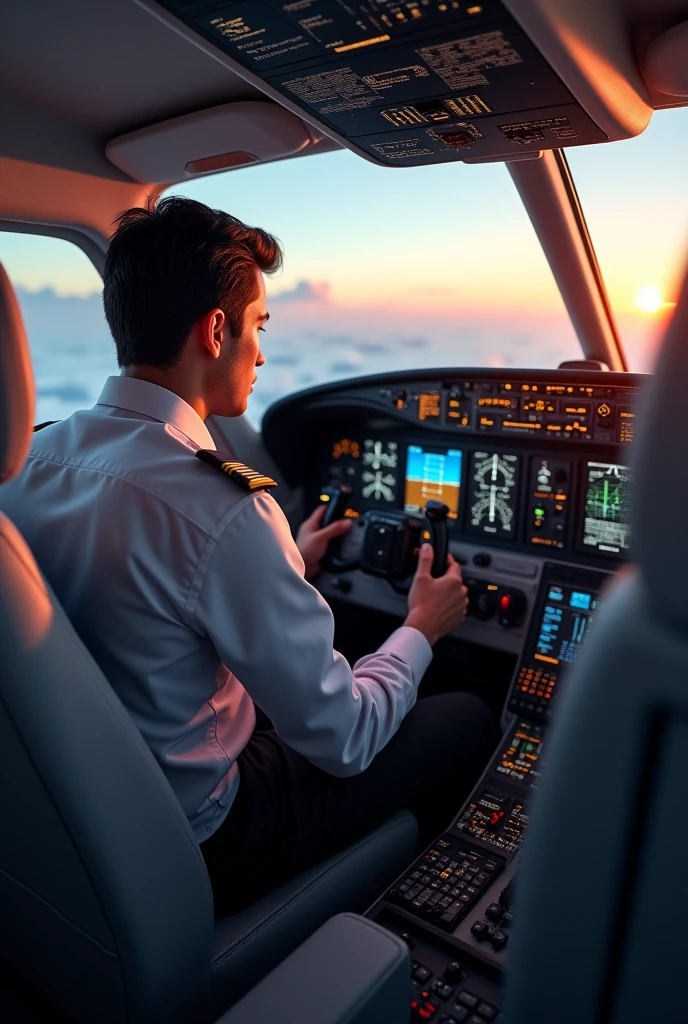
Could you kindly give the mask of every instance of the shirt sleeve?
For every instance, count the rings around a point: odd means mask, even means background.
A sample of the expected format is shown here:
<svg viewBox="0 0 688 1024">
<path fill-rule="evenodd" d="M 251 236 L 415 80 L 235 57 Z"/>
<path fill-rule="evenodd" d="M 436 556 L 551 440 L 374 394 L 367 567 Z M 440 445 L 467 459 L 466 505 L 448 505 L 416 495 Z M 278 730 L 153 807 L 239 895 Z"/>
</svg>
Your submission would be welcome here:
<svg viewBox="0 0 688 1024">
<path fill-rule="evenodd" d="M 428 640 L 415 628 L 401 626 L 376 652 L 360 659 L 352 669 L 344 657 L 333 650 L 334 622 L 330 608 L 319 592 L 303 578 L 304 566 L 283 513 L 272 497 L 262 492 L 246 497 L 218 535 L 196 588 L 197 595 L 189 612 L 193 627 L 208 634 L 225 666 L 235 675 L 258 706 L 270 717 L 284 742 L 330 774 L 343 777 L 361 773 L 388 742 L 415 701 L 418 685 L 433 656 Z"/>
</svg>

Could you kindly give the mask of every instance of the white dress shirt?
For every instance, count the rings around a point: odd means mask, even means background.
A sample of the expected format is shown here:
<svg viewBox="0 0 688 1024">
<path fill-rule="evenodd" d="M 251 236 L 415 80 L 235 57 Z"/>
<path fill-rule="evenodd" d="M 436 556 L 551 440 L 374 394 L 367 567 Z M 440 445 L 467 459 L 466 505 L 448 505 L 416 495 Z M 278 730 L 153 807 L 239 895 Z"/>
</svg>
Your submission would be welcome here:
<svg viewBox="0 0 688 1024">
<path fill-rule="evenodd" d="M 210 837 L 227 815 L 240 783 L 236 760 L 255 727 L 254 701 L 269 716 L 283 741 L 333 776 L 361 773 L 390 739 L 415 701 L 418 684 L 433 655 L 421 632 L 402 626 L 375 652 L 351 667 L 333 648 L 333 617 L 328 604 L 303 577 L 304 565 L 279 505 L 267 491 L 247 492 L 228 477 L 194 457 L 198 448 L 216 448 L 205 424 L 189 405 L 168 390 L 130 377 L 110 377 L 94 409 L 81 411 L 37 433 L 24 472 L 0 489 L 0 506 L 18 526 L 68 615 L 145 738 L 178 797 L 199 841 Z"/>
</svg>

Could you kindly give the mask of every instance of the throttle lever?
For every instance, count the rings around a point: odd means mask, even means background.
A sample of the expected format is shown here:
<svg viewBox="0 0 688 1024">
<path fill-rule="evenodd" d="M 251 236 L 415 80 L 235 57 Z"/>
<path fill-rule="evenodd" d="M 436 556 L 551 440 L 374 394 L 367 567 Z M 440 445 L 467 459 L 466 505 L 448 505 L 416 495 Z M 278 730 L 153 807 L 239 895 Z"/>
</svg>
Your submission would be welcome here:
<svg viewBox="0 0 688 1024">
<path fill-rule="evenodd" d="M 447 570 L 448 540 L 447 518 L 449 509 L 447 505 L 435 499 L 431 499 L 425 505 L 424 514 L 430 542 L 433 548 L 433 560 L 431 575 L 436 578 L 443 576 Z"/>
</svg>

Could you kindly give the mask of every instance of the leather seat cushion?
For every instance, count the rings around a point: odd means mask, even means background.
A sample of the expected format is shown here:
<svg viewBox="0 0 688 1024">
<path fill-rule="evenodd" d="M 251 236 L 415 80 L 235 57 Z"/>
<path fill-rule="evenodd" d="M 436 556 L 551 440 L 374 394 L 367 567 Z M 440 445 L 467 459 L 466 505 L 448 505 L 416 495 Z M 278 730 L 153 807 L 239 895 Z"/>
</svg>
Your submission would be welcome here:
<svg viewBox="0 0 688 1024">
<path fill-rule="evenodd" d="M 213 1002 L 218 1013 L 238 999 L 330 917 L 343 911 L 364 911 L 414 858 L 417 841 L 417 823 L 411 812 L 400 812 L 370 834 L 338 855 L 299 875 L 246 909 L 215 923 L 212 963 Z"/>
<path fill-rule="evenodd" d="M 0 383 L 2 387 L 2 399 L 0 403 L 0 483 L 8 481 L 20 471 L 23 466 L 31 441 L 34 412 L 34 385 L 28 345 L 21 314 L 14 290 L 4 269 L 0 263 Z"/>
</svg>

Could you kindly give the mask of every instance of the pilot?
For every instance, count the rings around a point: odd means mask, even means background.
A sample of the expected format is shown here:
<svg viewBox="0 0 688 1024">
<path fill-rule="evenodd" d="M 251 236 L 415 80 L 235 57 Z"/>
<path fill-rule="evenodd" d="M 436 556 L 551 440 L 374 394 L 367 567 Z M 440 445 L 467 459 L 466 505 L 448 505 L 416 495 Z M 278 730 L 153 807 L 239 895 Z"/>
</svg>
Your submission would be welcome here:
<svg viewBox="0 0 688 1024">
<path fill-rule="evenodd" d="M 408 617 L 380 647 L 351 666 L 333 647 L 334 622 L 330 607 L 311 584 L 329 542 L 348 529 L 345 521 L 321 529 L 322 507 L 299 528 L 295 541 L 264 476 L 217 452 L 207 417 L 237 417 L 245 411 L 263 357 L 259 336 L 268 321 L 263 277 L 282 265 L 280 244 L 267 233 L 189 199 L 170 198 L 122 213 L 106 254 L 103 302 L 122 374 L 108 378 L 95 406 L 36 432 L 26 469 L 0 491 L 0 504 L 25 535 L 44 573 L 78 632 L 133 718 L 187 815 L 208 867 L 218 914 L 236 910 L 299 871 L 341 850 L 405 806 L 415 810 L 426 830 L 444 828 L 485 761 L 493 735 L 492 715 L 481 699 L 463 692 L 416 699 L 436 641 L 459 626 L 467 613 L 467 597 L 459 567 L 451 557 L 442 578 L 431 577 L 432 550 L 424 545 L 408 600 Z"/>
</svg>

